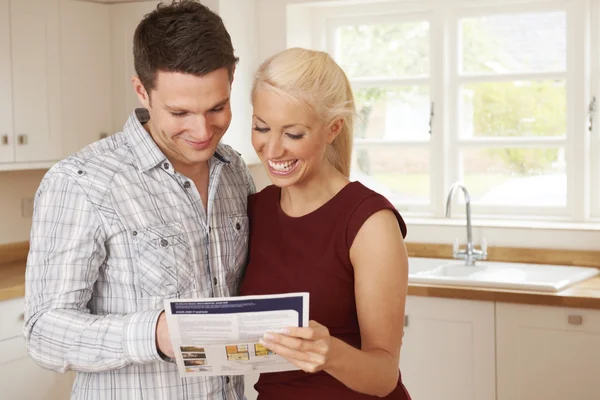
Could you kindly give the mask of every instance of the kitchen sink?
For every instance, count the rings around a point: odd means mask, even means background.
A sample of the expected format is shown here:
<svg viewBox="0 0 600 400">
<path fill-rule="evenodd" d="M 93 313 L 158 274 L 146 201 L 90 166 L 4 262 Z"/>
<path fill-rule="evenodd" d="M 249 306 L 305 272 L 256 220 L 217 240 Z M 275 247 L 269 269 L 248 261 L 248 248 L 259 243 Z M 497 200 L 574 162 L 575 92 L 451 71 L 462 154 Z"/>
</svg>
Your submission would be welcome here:
<svg viewBox="0 0 600 400">
<path fill-rule="evenodd" d="M 483 261 L 479 261 L 473 266 L 466 266 L 463 260 L 453 260 L 429 258 L 409 257 L 409 283 L 423 283 L 445 285 L 483 287 L 505 289 L 533 290 L 537 291 L 556 292 L 597 275 L 600 274 L 600 269 L 585 267 L 547 265 Z"/>
</svg>

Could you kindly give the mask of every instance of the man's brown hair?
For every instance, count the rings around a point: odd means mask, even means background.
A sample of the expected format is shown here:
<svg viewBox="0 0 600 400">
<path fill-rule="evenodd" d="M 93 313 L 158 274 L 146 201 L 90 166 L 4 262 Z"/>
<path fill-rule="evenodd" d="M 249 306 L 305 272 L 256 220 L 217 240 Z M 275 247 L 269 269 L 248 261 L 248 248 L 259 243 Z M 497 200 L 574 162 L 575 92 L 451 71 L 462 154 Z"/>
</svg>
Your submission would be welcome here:
<svg viewBox="0 0 600 400">
<path fill-rule="evenodd" d="M 183 73 L 201 76 L 224 67 L 228 68 L 231 80 L 237 59 L 234 54 L 231 38 L 224 25 L 222 19 L 208 8 L 198 2 L 190 0 L 173 1 L 170 5 L 159 4 L 155 10 L 145 16 L 136 29 L 134 36 L 134 44 L 133 49 L 135 70 L 140 80 L 149 94 L 155 86 L 158 71 Z"/>
</svg>

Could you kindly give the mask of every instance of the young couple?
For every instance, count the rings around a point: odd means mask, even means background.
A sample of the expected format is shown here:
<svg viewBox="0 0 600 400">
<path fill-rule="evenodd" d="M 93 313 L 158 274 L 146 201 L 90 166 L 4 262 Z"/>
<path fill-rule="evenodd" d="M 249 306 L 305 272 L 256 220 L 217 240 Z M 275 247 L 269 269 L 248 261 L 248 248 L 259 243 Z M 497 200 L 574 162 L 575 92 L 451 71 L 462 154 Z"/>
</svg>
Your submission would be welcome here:
<svg viewBox="0 0 600 400">
<path fill-rule="evenodd" d="M 274 184 L 258 193 L 240 155 L 220 141 L 231 121 L 230 97 L 236 62 L 230 37 L 218 16 L 197 2 L 183 1 L 159 7 L 143 19 L 135 32 L 134 51 L 136 74 L 132 85 L 144 108 L 135 110 L 120 133 L 90 145 L 53 166 L 43 179 L 37 192 L 26 275 L 25 337 L 30 355 L 39 365 L 59 371 L 77 370 L 71 398 L 91 400 L 147 399 L 151 400 L 244 399 L 243 377 L 179 378 L 162 307 L 163 299 L 265 294 L 310 291 L 310 326 L 264 335 L 263 344 L 299 367 L 300 371 L 263 374 L 256 386 L 260 400 L 410 398 L 400 379 L 399 362 L 407 287 L 407 256 L 403 241 L 407 229 L 400 215 L 384 197 L 349 179 L 355 107 L 352 91 L 344 72 L 326 53 L 292 48 L 267 59 L 257 71 L 251 95 L 253 108 L 252 143 Z"/>
</svg>

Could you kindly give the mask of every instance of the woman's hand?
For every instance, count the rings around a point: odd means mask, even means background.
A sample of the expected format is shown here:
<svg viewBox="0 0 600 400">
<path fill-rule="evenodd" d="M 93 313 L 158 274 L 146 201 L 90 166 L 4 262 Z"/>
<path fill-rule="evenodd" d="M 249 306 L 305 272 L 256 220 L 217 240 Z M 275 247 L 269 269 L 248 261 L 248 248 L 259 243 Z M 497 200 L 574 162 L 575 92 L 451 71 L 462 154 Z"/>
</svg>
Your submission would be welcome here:
<svg viewBox="0 0 600 400">
<path fill-rule="evenodd" d="M 311 320 L 308 327 L 292 327 L 286 328 L 280 333 L 266 333 L 259 342 L 264 346 L 275 353 L 283 357 L 293 364 L 306 372 L 313 373 L 326 369 L 330 365 L 331 358 L 332 338 L 327 327 Z"/>
</svg>

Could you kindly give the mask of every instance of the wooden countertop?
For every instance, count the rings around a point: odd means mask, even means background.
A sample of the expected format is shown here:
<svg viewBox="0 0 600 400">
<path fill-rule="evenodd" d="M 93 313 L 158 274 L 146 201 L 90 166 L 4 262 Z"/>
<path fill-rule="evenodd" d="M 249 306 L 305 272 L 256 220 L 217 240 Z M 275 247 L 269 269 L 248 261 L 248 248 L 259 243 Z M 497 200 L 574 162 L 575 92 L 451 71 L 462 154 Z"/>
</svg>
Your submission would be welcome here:
<svg viewBox="0 0 600 400">
<path fill-rule="evenodd" d="M 482 288 L 462 287 L 435 285 L 409 284 L 408 295 L 431 297 L 462 299 L 541 305 L 596 309 L 600 309 L 600 275 L 558 292 L 552 293 L 544 292 L 509 290 Z M 0 264 L 0 301 L 23 296 L 24 292 L 24 282 L 25 260 Z"/>
<path fill-rule="evenodd" d="M 25 261 L 16 261 L 11 263 L 0 264 L 0 301 L 24 296 L 25 292 L 25 279 L 24 275 L 25 271 Z"/>
<path fill-rule="evenodd" d="M 515 290 L 508 290 L 492 288 L 480 288 L 437 285 L 409 284 L 408 295 L 431 297 L 462 299 L 524 304 L 554 306 L 595 309 L 600 309 L 600 276 L 596 276 L 559 292 L 546 292 Z"/>
</svg>

